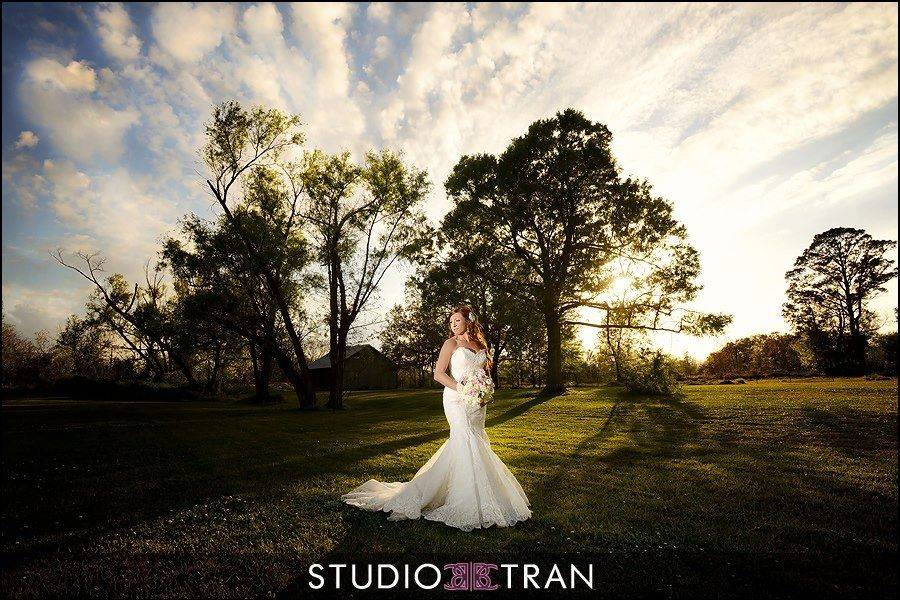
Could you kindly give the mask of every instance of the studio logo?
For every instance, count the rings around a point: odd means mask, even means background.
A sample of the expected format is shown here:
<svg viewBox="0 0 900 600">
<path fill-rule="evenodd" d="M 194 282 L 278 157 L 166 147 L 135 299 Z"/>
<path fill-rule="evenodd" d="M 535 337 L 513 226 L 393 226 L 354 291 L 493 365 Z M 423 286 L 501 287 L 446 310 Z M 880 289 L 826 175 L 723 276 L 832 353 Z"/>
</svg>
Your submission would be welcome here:
<svg viewBox="0 0 900 600">
<path fill-rule="evenodd" d="M 442 569 L 438 564 L 426 562 L 418 565 L 382 563 L 331 563 L 327 564 L 313 563 L 308 568 L 308 588 L 318 590 L 367 589 L 407 589 L 440 590 L 441 586 L 447 591 L 493 591 L 500 588 L 525 590 L 558 588 L 565 590 L 585 586 L 594 590 L 594 575 L 593 564 L 587 563 L 586 573 L 575 564 L 568 565 L 568 579 L 565 573 L 565 568 L 553 562 L 548 573 L 545 566 L 532 563 L 491 563 L 467 561 L 444 564 Z"/>
<path fill-rule="evenodd" d="M 499 568 L 496 564 L 476 562 L 461 562 L 444 565 L 444 570 L 450 570 L 451 576 L 450 581 L 443 586 L 445 590 L 453 591 L 496 590 L 500 584 L 494 584 L 491 575 L 491 571 Z"/>
</svg>

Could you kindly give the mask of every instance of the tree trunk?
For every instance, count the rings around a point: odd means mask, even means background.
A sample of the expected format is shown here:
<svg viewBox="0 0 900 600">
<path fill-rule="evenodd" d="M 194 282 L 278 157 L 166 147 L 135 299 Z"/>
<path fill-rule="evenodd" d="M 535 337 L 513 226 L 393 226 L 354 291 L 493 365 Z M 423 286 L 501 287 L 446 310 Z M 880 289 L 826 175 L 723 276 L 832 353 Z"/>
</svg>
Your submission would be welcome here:
<svg viewBox="0 0 900 600">
<path fill-rule="evenodd" d="M 294 326 L 287 303 L 281 294 L 280 289 L 271 274 L 265 273 L 266 279 L 273 294 L 280 314 L 299 365 L 299 371 L 289 359 L 287 362 L 290 375 L 279 361 L 280 366 L 293 385 L 298 397 L 298 401 L 301 408 L 312 408 L 316 406 L 316 397 L 306 359 L 299 336 Z"/>
<path fill-rule="evenodd" d="M 255 399 L 260 402 L 267 402 L 270 398 L 270 382 L 273 364 L 271 348 L 259 347 L 254 343 L 251 343 L 250 348 L 253 365 L 254 377 Z"/>
<path fill-rule="evenodd" d="M 215 397 L 219 396 L 221 391 L 221 373 L 223 364 L 222 355 L 222 347 L 221 343 L 216 343 L 213 355 L 213 363 L 208 377 L 204 387 L 204 394 Z"/>
<path fill-rule="evenodd" d="M 266 265 L 260 272 L 284 324 L 298 367 L 297 369 L 291 360 L 279 352 L 277 358 L 279 365 L 292 384 L 298 397 L 298 401 L 301 408 L 314 408 L 316 404 L 316 395 L 311 379 L 306 358 L 299 335 L 293 322 L 289 306 L 282 292 L 279 282 Z M 241 226 L 228 206 L 226 201 L 219 189 L 207 180 L 208 185 L 217 199 L 230 223 L 236 226 L 236 230 L 249 254 L 255 258 L 260 257 Z"/>
<path fill-rule="evenodd" d="M 330 249 L 328 257 L 329 291 L 329 353 L 331 366 L 329 370 L 330 374 L 328 409 L 343 409 L 343 384 L 344 362 L 346 355 L 346 342 L 351 320 L 348 314 L 344 292 L 344 286 L 341 260 L 337 247 L 338 240 L 334 237 L 330 241 Z"/>
<path fill-rule="evenodd" d="M 156 350 L 150 346 L 147 351 L 148 361 L 148 367 L 152 372 L 152 383 L 161 383 L 165 381 L 166 369 L 164 364 Z"/>
<path fill-rule="evenodd" d="M 491 365 L 490 372 L 491 379 L 494 383 L 495 389 L 499 389 L 498 361 L 494 360 Z"/>
<path fill-rule="evenodd" d="M 262 358 L 260 372 L 260 381 L 257 390 L 257 396 L 268 401 L 271 397 L 270 392 L 270 384 L 274 368 L 273 354 L 271 346 L 262 348 Z"/>
<path fill-rule="evenodd" d="M 538 384 L 536 371 L 535 366 L 535 361 L 532 359 L 529 360 L 530 378 L 531 386 L 532 388 L 537 387 Z"/>
<path fill-rule="evenodd" d="M 559 317 L 555 306 L 549 305 L 545 307 L 544 313 L 547 335 L 547 377 L 545 386 L 543 392 L 550 394 L 555 394 L 564 391 L 564 386 L 562 373 L 561 346 L 561 326 Z"/>
<path fill-rule="evenodd" d="M 503 345 L 499 343 L 495 346 L 494 355 L 490 370 L 490 375 L 493 381 L 495 389 L 500 389 L 499 380 L 499 369 L 500 357 L 503 351 Z"/>
<path fill-rule="evenodd" d="M 335 409 L 343 409 L 344 379 L 344 363 L 346 356 L 347 331 L 340 327 L 337 333 L 336 346 L 331 355 L 330 382 L 328 408 Z"/>
<path fill-rule="evenodd" d="M 620 330 L 618 334 L 619 336 L 615 344 L 614 344 L 612 339 L 611 328 L 607 327 L 605 330 L 605 335 L 608 347 L 613 360 L 615 375 L 615 382 L 621 384 L 622 382 L 622 377 L 620 357 L 622 332 Z M 609 312 L 607 312 L 606 319 L 606 324 L 610 325 Z"/>
<path fill-rule="evenodd" d="M 253 372 L 255 392 L 257 398 L 259 397 L 260 379 L 260 362 L 256 343 L 251 341 L 248 346 Z"/>
<path fill-rule="evenodd" d="M 273 356 L 275 348 L 275 312 L 271 310 L 267 311 L 263 340 L 263 344 L 259 348 L 259 365 L 258 380 L 256 383 L 256 396 L 262 403 L 271 400 L 270 389 L 270 383 L 274 367 Z"/>
<path fill-rule="evenodd" d="M 865 356 L 867 341 L 865 337 L 861 334 L 851 334 L 849 340 L 849 348 L 847 354 L 849 365 L 849 374 L 854 375 L 859 375 L 865 373 Z"/>
<path fill-rule="evenodd" d="M 307 377 L 302 376 L 286 353 L 279 348 L 275 348 L 274 356 L 280 368 L 292 386 L 298 398 L 299 405 L 301 409 L 311 409 L 316 407 L 316 398 L 314 389 L 307 370 Z"/>
</svg>

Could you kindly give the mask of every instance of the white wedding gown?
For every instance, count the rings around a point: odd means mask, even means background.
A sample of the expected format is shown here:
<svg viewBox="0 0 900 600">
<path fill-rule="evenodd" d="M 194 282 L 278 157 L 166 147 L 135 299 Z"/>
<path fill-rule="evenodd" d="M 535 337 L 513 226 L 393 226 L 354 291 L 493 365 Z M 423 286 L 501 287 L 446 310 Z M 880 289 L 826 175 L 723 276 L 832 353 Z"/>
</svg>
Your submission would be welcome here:
<svg viewBox="0 0 900 600">
<path fill-rule="evenodd" d="M 421 518 L 441 522 L 465 531 L 492 526 L 507 527 L 531 517 L 530 503 L 518 481 L 492 449 L 485 428 L 486 407 L 474 408 L 466 405 L 455 390 L 445 386 L 443 393 L 443 407 L 450 429 L 450 436 L 409 481 L 388 483 L 371 479 L 340 497 L 348 504 L 372 511 L 390 512 L 388 520 L 395 521 Z M 458 382 L 466 374 L 483 367 L 486 356 L 484 351 L 475 352 L 465 347 L 460 347 L 453 351 L 450 362 L 451 375 Z"/>
</svg>

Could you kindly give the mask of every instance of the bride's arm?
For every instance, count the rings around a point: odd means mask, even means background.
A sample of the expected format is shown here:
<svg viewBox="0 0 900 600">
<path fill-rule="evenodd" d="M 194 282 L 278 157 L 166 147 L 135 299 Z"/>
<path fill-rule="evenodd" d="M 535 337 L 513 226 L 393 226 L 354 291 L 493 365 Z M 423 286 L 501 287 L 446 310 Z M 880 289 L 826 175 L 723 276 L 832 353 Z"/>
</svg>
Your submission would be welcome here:
<svg viewBox="0 0 900 600">
<path fill-rule="evenodd" d="M 434 371 L 434 379 L 445 386 L 457 391 L 457 382 L 446 372 L 450 362 L 451 357 L 456 345 L 452 338 L 445 341 L 441 349 Z"/>
</svg>

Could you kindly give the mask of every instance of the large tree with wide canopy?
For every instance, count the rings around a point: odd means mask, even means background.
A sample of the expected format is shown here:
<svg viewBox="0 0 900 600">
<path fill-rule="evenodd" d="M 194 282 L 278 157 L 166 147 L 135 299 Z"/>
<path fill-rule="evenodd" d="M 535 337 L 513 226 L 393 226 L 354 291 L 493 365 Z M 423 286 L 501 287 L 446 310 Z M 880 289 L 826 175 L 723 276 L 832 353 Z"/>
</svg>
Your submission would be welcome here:
<svg viewBox="0 0 900 600">
<path fill-rule="evenodd" d="M 480 154 L 460 158 L 444 186 L 454 205 L 441 222 L 439 244 L 444 248 L 443 257 L 477 280 L 487 280 L 522 301 L 532 303 L 541 311 L 547 332 L 548 356 L 546 392 L 558 392 L 564 388 L 561 354 L 561 332 L 564 325 L 681 332 L 700 335 L 720 332 L 730 321 L 729 315 L 698 312 L 687 307 L 700 288 L 696 281 L 700 271 L 699 253 L 688 243 L 686 228 L 673 217 L 673 204 L 654 194 L 646 181 L 623 176 L 611 153 L 612 134 L 605 125 L 590 121 L 579 111 L 568 109 L 533 123 L 524 135 L 513 140 L 499 156 Z M 628 300 L 624 305 L 619 296 L 614 308 L 604 294 L 623 273 L 627 273 Z M 585 307 L 601 313 L 616 309 L 617 319 L 587 319 L 580 314 Z"/>
</svg>

